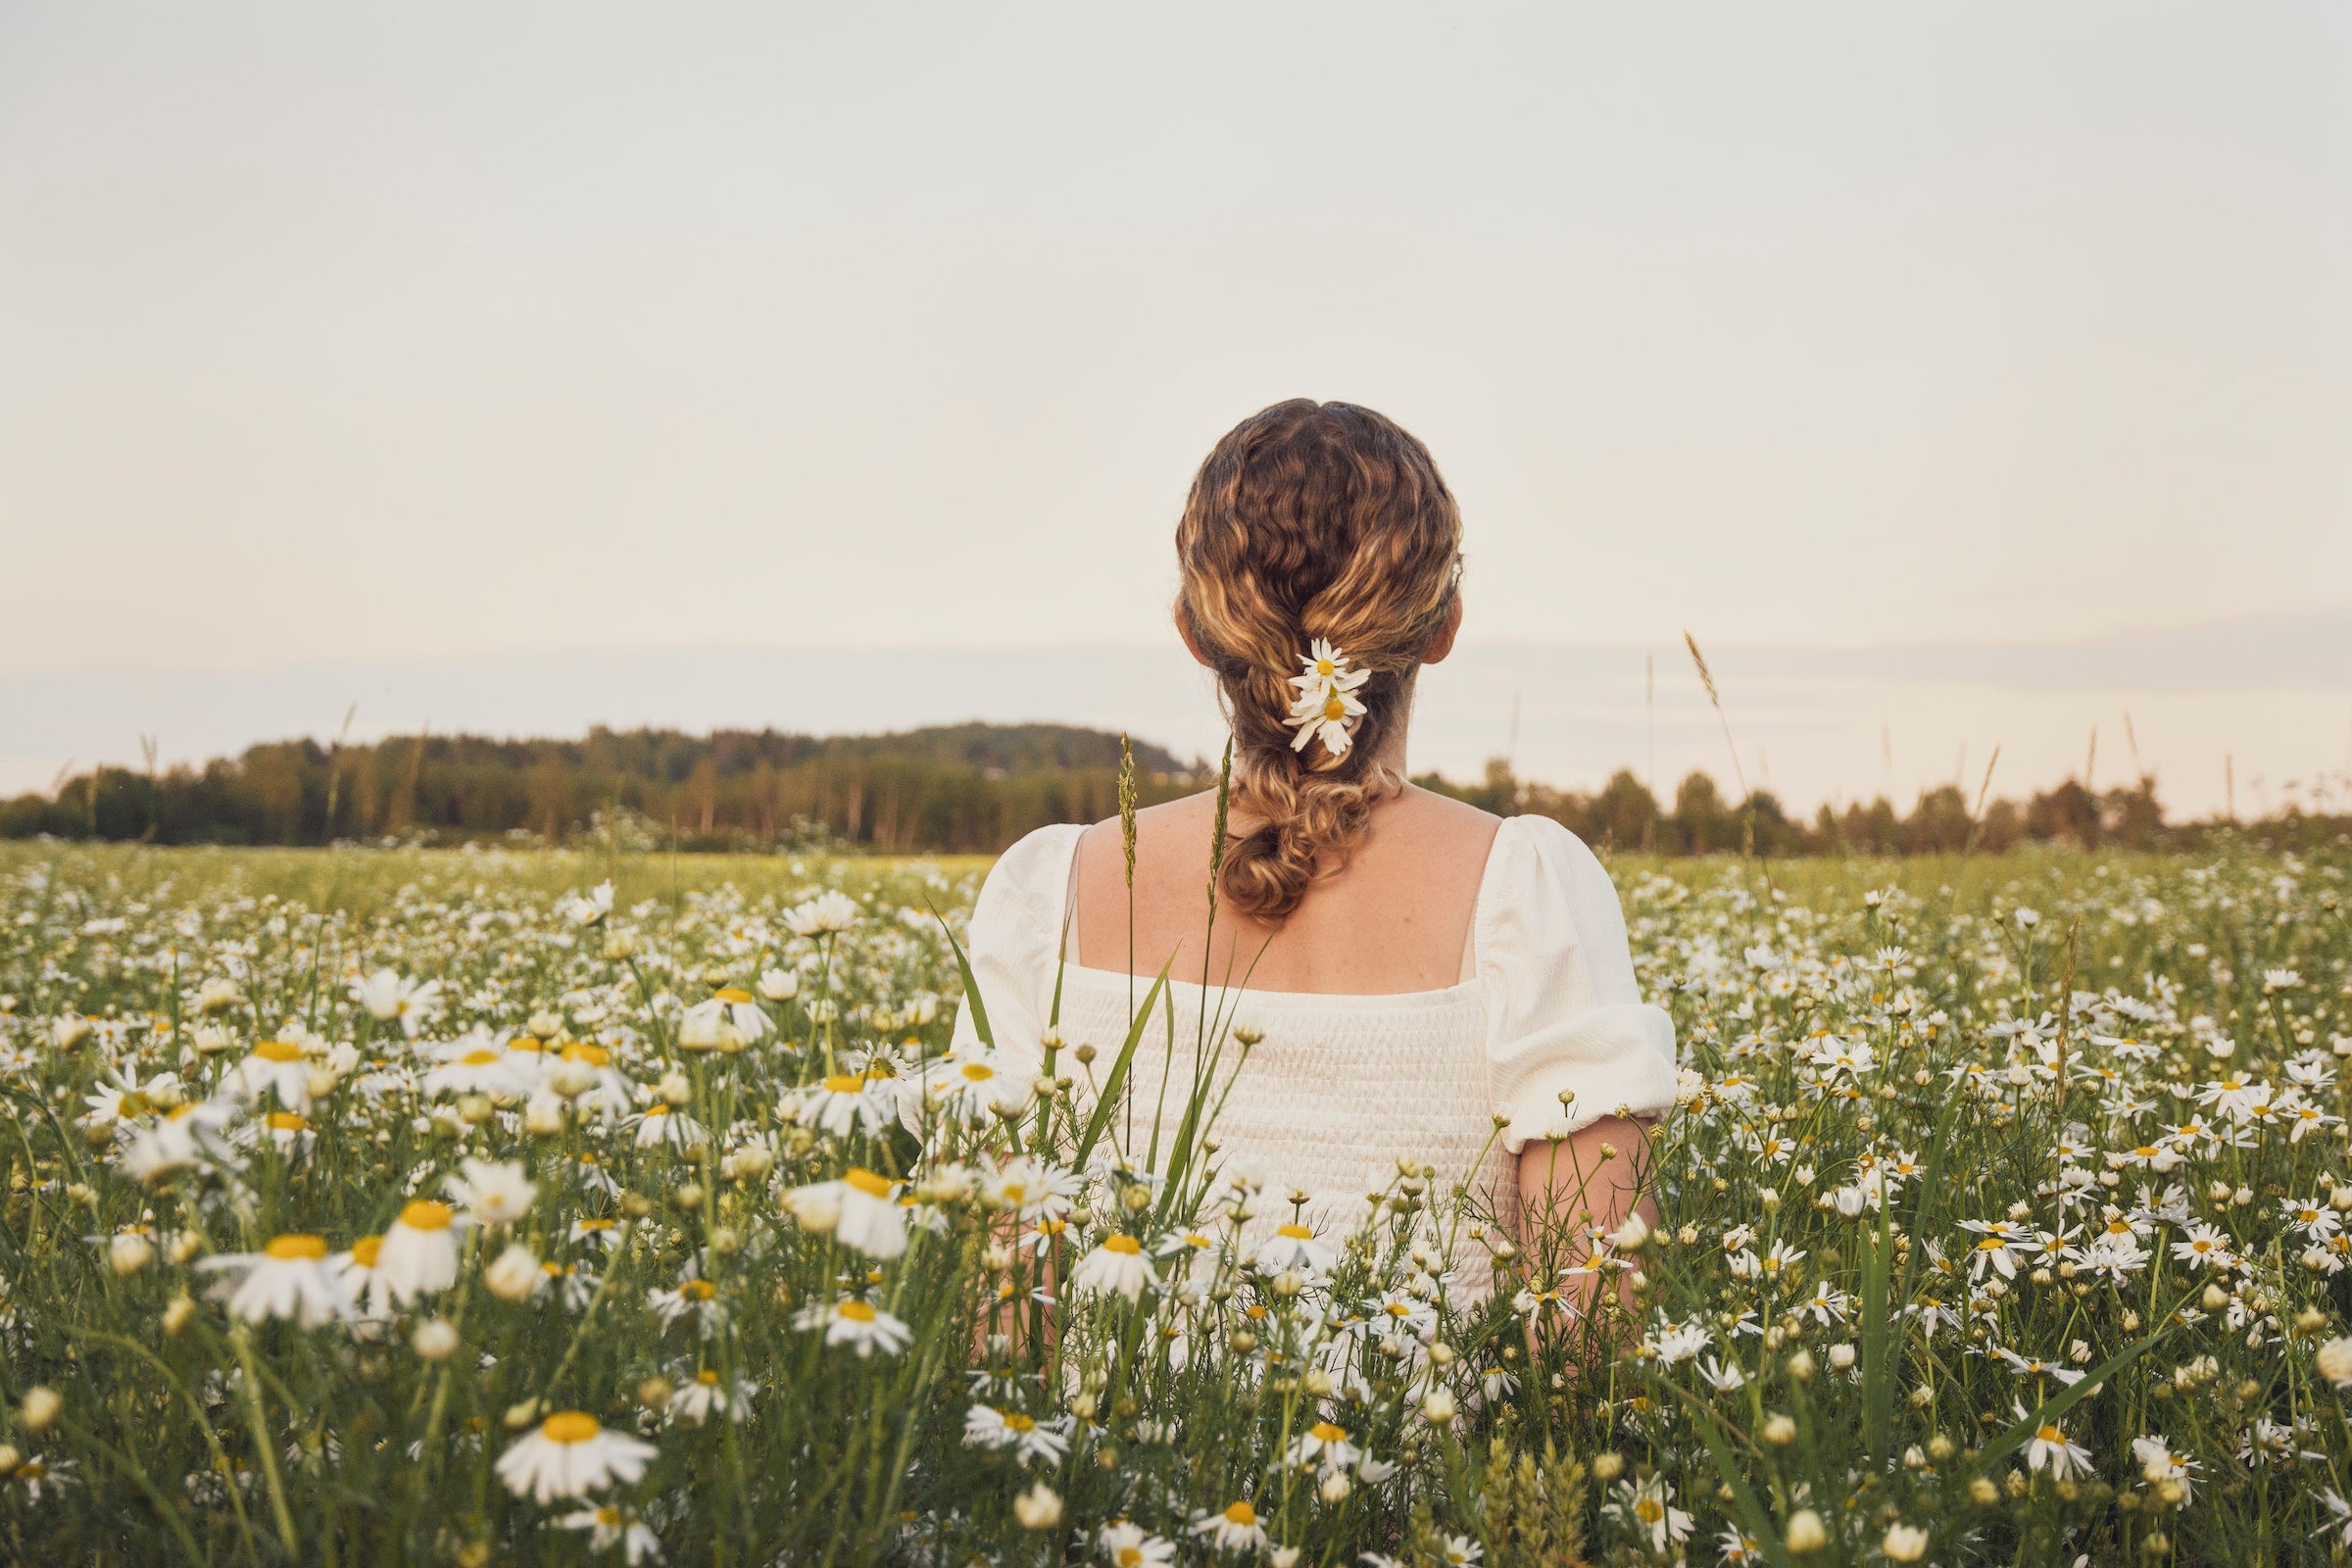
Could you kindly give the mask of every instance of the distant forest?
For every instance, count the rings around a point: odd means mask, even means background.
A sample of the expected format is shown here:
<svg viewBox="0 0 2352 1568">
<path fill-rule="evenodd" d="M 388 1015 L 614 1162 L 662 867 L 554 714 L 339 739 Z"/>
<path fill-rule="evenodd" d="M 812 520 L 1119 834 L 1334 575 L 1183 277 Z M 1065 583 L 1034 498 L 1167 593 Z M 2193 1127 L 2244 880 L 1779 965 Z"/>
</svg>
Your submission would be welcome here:
<svg viewBox="0 0 2352 1568">
<path fill-rule="evenodd" d="M 1121 737 L 1076 726 L 968 724 L 872 736 L 820 738 L 764 731 L 593 730 L 582 740 L 498 740 L 466 736 L 403 736 L 352 747 L 298 741 L 253 746 L 240 757 L 159 772 L 108 767 L 71 777 L 54 793 L 0 802 L 0 837 L 295 846 L 344 841 L 447 844 L 502 838 L 556 843 L 617 838 L 630 847 L 701 851 L 838 848 L 892 853 L 995 853 L 1041 824 L 1101 819 L 1116 812 Z M 1473 784 L 1423 774 L 1415 782 L 1499 813 L 1551 815 L 1599 849 L 1682 856 L 1753 850 L 1766 855 L 1997 853 L 2028 842 L 2154 849 L 2195 843 L 2218 824 L 2168 824 L 2151 777 L 2098 792 L 2071 779 L 2023 801 L 1971 802 L 1955 784 L 1924 791 L 1906 813 L 1885 799 L 1796 820 L 1766 791 L 1739 799 L 1694 770 L 1664 804 L 1629 769 L 1591 795 L 1520 780 L 1498 760 Z M 1213 766 L 1139 742 L 1134 747 L 1140 800 L 1148 805 L 1213 784 Z M 2312 843 L 2346 831 L 2347 820 L 2290 813 L 2242 828 L 2280 843 Z"/>
</svg>

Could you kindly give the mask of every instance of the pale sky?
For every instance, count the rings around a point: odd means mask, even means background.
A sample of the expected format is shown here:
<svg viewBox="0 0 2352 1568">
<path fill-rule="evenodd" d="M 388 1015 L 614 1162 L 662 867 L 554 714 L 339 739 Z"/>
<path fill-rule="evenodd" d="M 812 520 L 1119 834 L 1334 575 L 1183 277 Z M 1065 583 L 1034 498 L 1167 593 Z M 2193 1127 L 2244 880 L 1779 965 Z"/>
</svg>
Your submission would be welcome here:
<svg viewBox="0 0 2352 1568">
<path fill-rule="evenodd" d="M 2352 10 L 2318 5 L 805 7 L 0 4 L 0 692 L 47 713 L 98 670 L 177 694 L 95 742 L 25 716 L 0 746 L 0 788 L 38 788 L 65 760 L 133 756 L 141 728 L 189 756 L 340 719 L 240 706 L 253 683 L 335 669 L 466 668 L 494 699 L 514 657 L 745 647 L 1142 646 L 1164 637 L 1171 525 L 1189 474 L 1217 433 L 1261 404 L 1295 393 L 1371 403 L 1426 438 L 1466 508 L 1472 640 L 1673 651 L 1683 628 L 1730 649 L 2109 643 L 2150 631 L 2352 610 Z M 2258 636 L 2219 701 L 2156 674 L 2008 707 L 1968 669 L 1829 703 L 1836 724 L 1874 741 L 1816 759 L 1822 796 L 1875 790 L 1889 710 L 1929 756 L 2044 722 L 2055 735 L 2181 703 L 2180 772 L 2344 767 L 2346 685 L 2304 668 L 2263 666 Z M 523 681 L 486 728 L 578 727 L 598 699 Z M 808 708 L 764 687 L 729 704 L 680 692 L 696 722 L 792 722 Z M 1028 686 L 966 705 L 988 716 L 1079 716 L 1044 660 Z M 934 716 L 885 692 L 852 716 L 870 729 Z M 422 695 L 376 705 L 378 728 L 433 717 Z"/>
</svg>

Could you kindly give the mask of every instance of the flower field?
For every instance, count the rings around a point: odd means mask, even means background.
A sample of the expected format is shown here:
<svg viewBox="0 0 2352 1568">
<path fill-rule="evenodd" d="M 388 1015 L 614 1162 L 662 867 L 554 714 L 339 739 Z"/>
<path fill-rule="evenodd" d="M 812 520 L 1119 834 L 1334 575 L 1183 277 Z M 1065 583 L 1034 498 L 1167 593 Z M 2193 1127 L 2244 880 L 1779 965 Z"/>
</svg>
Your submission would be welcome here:
<svg viewBox="0 0 2352 1568">
<path fill-rule="evenodd" d="M 963 991 L 956 942 L 983 864 L 502 853 L 0 848 L 0 1558 L 120 1564 L 861 1563 L 2247 1563 L 2342 1561 L 2352 1548 L 2352 1227 L 2343 1058 L 2352 1054 L 2352 849 L 2294 858 L 2230 847 L 2194 858 L 2066 855 L 1789 866 L 1728 860 L 1615 864 L 1643 984 L 1678 1020 L 1684 1102 L 1622 1157 L 1645 1170 L 1662 1217 L 1604 1236 L 1521 1224 L 1495 1195 L 1444 1192 L 1400 1166 L 1358 1235 L 1283 1223 L 1291 1195 L 1218 1156 L 1214 1109 L 1263 1052 L 1245 999 L 1214 1019 L 1176 1018 L 1152 988 L 1137 1018 L 1199 1052 L 1200 1086 L 1179 1125 L 1132 1128 L 1115 1114 L 1132 1039 L 948 1045 Z"/>
</svg>

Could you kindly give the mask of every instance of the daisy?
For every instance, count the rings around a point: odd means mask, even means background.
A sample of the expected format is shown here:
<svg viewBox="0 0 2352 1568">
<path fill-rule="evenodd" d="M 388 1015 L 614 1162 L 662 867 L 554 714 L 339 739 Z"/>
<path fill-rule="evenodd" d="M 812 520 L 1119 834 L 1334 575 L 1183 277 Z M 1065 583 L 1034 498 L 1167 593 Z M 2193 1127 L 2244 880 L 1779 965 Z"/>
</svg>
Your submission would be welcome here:
<svg viewBox="0 0 2352 1568">
<path fill-rule="evenodd" d="M 386 968 L 362 981 L 352 984 L 350 996 L 379 1022 L 398 1022 L 407 1038 L 414 1039 L 427 1022 L 440 1011 L 440 982 L 416 983 Z"/>
<path fill-rule="evenodd" d="M 83 1098 L 91 1109 L 81 1118 L 84 1125 L 99 1127 L 122 1125 L 162 1107 L 178 1105 L 184 1089 L 176 1074 L 168 1071 L 142 1082 L 133 1064 L 118 1068 L 112 1080 L 99 1082 L 95 1092 Z"/>
<path fill-rule="evenodd" d="M 2180 1262 L 2197 1264 L 2210 1269 L 2227 1269 L 2233 1261 L 2228 1233 L 2209 1223 L 2199 1223 L 2188 1226 L 2185 1239 L 2172 1244 L 2171 1252 Z"/>
<path fill-rule="evenodd" d="M 310 1103 L 309 1083 L 310 1071 L 301 1043 L 274 1039 L 258 1042 L 252 1053 L 227 1071 L 220 1082 L 223 1089 L 255 1098 L 267 1092 L 274 1094 L 282 1107 L 299 1112 L 307 1111 Z"/>
<path fill-rule="evenodd" d="M 919 1078 L 909 1080 L 909 1085 L 949 1113 L 969 1119 L 1020 1108 L 1031 1093 L 1031 1079 L 1008 1071 L 1001 1055 L 975 1043 L 926 1064 Z"/>
<path fill-rule="evenodd" d="M 1175 1544 L 1162 1538 L 1149 1534 L 1140 1527 L 1124 1519 L 1103 1526 L 1098 1537 L 1098 1545 L 1111 1568 L 1166 1568 L 1175 1561 Z"/>
<path fill-rule="evenodd" d="M 1320 739 L 1327 753 L 1335 757 L 1344 756 L 1353 743 L 1349 725 L 1367 711 L 1365 705 L 1350 692 L 1335 688 L 1323 693 L 1303 693 L 1295 701 L 1284 722 L 1297 730 L 1292 749 L 1302 752 L 1310 741 Z"/>
<path fill-rule="evenodd" d="M 396 1301 L 391 1287 L 378 1268 L 378 1261 L 384 1239 L 380 1234 L 359 1238 L 347 1251 L 337 1253 L 327 1259 L 327 1270 L 336 1275 L 343 1293 L 353 1303 L 362 1317 L 369 1319 L 389 1318 Z"/>
<path fill-rule="evenodd" d="M 837 890 L 828 891 L 794 907 L 785 916 L 787 927 L 797 936 L 813 938 L 838 934 L 854 926 L 859 914 L 858 903 Z"/>
<path fill-rule="evenodd" d="M 681 1051 L 739 1050 L 763 1038 L 772 1030 L 772 1021 L 748 992 L 734 986 L 718 990 L 711 998 L 687 1009 L 679 1020 L 678 1047 Z"/>
<path fill-rule="evenodd" d="M 1295 1441 L 1287 1457 L 1289 1463 L 1302 1467 L 1316 1466 L 1326 1470 L 1346 1470 L 1362 1457 L 1362 1449 L 1350 1442 L 1350 1433 L 1330 1421 L 1318 1421 Z"/>
<path fill-rule="evenodd" d="M 610 1250 L 618 1243 L 621 1221 L 609 1217 L 584 1217 L 573 1222 L 566 1235 L 575 1243 Z"/>
<path fill-rule="evenodd" d="M 24 1486 L 28 1501 L 38 1504 L 45 1491 L 55 1491 L 80 1482 L 74 1472 L 78 1461 L 73 1459 L 49 1460 L 37 1455 L 20 1460 L 13 1470 L 5 1472 L 6 1477 Z"/>
<path fill-rule="evenodd" d="M 881 1083 L 863 1074 L 836 1073 L 804 1090 L 788 1093 L 783 1113 L 786 1119 L 813 1127 L 840 1138 L 857 1133 L 875 1135 L 897 1118 L 885 1096 Z"/>
<path fill-rule="evenodd" d="M 1221 1551 L 1262 1551 L 1267 1544 L 1267 1538 L 1253 1505 L 1246 1499 L 1237 1499 L 1222 1510 L 1201 1512 L 1196 1515 L 1190 1527 L 1191 1534 L 1206 1538 L 1213 1547 Z"/>
<path fill-rule="evenodd" d="M 594 887 L 587 895 L 567 894 L 556 905 L 557 912 L 576 925 L 585 926 L 596 924 L 609 916 L 613 906 L 614 894 L 612 883 L 608 879 Z"/>
<path fill-rule="evenodd" d="M 606 1505 L 572 1512 L 554 1521 L 559 1528 L 591 1531 L 591 1550 L 604 1551 L 617 1545 L 623 1549 L 625 1563 L 631 1568 L 647 1560 L 659 1561 L 662 1553 L 659 1538 L 635 1513 L 617 1505 Z"/>
<path fill-rule="evenodd" d="M 1115 1293 L 1134 1303 L 1146 1288 L 1157 1285 L 1152 1262 L 1142 1254 L 1141 1245 L 1133 1235 L 1114 1232 L 1079 1260 L 1069 1276 L 1069 1289 L 1074 1293 Z"/>
<path fill-rule="evenodd" d="M 337 1274 L 326 1268 L 327 1245 L 321 1236 L 294 1233 L 273 1237 L 259 1253 L 226 1254 L 201 1260 L 196 1267 L 206 1271 L 228 1271 L 230 1276 L 219 1281 L 208 1294 L 212 1298 L 225 1301 L 230 1311 L 247 1322 L 258 1323 L 272 1319 L 296 1319 L 305 1328 L 318 1328 L 341 1316 L 350 1305 Z"/>
<path fill-rule="evenodd" d="M 697 1120 L 667 1104 L 658 1102 L 646 1107 L 634 1121 L 634 1146 L 641 1149 L 658 1147 L 665 1144 L 678 1149 L 698 1148 L 707 1141 L 707 1132 Z"/>
<path fill-rule="evenodd" d="M 235 1102 L 217 1100 L 184 1103 L 164 1114 L 154 1126 L 141 1130 L 124 1148 L 120 1159 L 123 1171 L 136 1181 L 153 1184 L 183 1170 L 201 1166 L 236 1168 L 243 1163 L 222 1135 L 237 1113 Z"/>
<path fill-rule="evenodd" d="M 648 1291 L 648 1304 L 666 1328 L 688 1314 L 695 1316 L 700 1333 L 707 1339 L 716 1333 L 726 1320 L 725 1305 L 718 1298 L 716 1287 L 709 1280 L 689 1275 L 672 1289 Z"/>
<path fill-rule="evenodd" d="M 2064 1480 L 2077 1473 L 2091 1473 L 2093 1457 L 2087 1449 L 2070 1441 L 2056 1422 L 2043 1422 L 2025 1446 L 2028 1464 L 2034 1472 L 2048 1468 L 2056 1480 Z M 2022 1402 L 2016 1406 L 2020 1418 L 2027 1414 Z"/>
<path fill-rule="evenodd" d="M 1335 1260 L 1331 1249 L 1315 1239 L 1312 1231 L 1302 1223 L 1291 1222 L 1281 1225 L 1271 1237 L 1257 1249 L 1252 1258 L 1253 1265 L 1263 1273 L 1273 1274 L 1296 1270 L 1317 1277 L 1328 1272 Z"/>
<path fill-rule="evenodd" d="M 2193 1496 L 2193 1474 L 2199 1467 L 2197 1460 L 2181 1457 L 2162 1435 L 2147 1435 L 2132 1439 L 2132 1447 L 2134 1460 L 2140 1464 L 2144 1479 L 2153 1487 L 2168 1481 L 2177 1482 L 2181 1490 L 2180 1506 L 2187 1507 Z"/>
<path fill-rule="evenodd" d="M 1010 1160 L 982 1180 L 982 1198 L 993 1207 L 1014 1210 L 1022 1218 L 1058 1220 L 1068 1213 L 1083 1184 L 1076 1173 L 1025 1156 Z"/>
<path fill-rule="evenodd" d="M 1749 1378 L 1738 1364 L 1726 1364 L 1711 1355 L 1699 1368 L 1701 1376 L 1708 1385 L 1719 1393 L 1734 1392 L 1745 1386 Z"/>
<path fill-rule="evenodd" d="M 863 1359 L 878 1348 L 886 1354 L 895 1354 L 911 1343 L 912 1330 L 900 1319 L 858 1298 L 845 1298 L 831 1304 L 817 1303 L 804 1308 L 794 1316 L 794 1327 L 805 1331 L 824 1327 L 826 1346 L 848 1345 Z"/>
<path fill-rule="evenodd" d="M 1653 1475 L 1643 1481 L 1622 1480 L 1615 1485 L 1610 1501 L 1603 1506 L 1602 1512 L 1626 1527 L 1649 1537 L 1653 1553 L 1664 1556 L 1670 1542 L 1678 1544 L 1689 1537 L 1693 1524 L 1690 1514 L 1673 1506 L 1674 1487 L 1661 1475 Z"/>
<path fill-rule="evenodd" d="M 373 1265 L 397 1303 L 404 1307 L 418 1297 L 448 1289 L 459 1274 L 459 1251 L 454 1227 L 461 1221 L 450 1205 L 431 1200 L 417 1200 L 407 1203 L 384 1235 Z"/>
<path fill-rule="evenodd" d="M 749 1417 L 748 1401 L 757 1391 L 755 1383 L 739 1378 L 731 1394 L 724 1386 L 718 1371 L 707 1368 L 698 1372 L 694 1378 L 678 1388 L 666 1403 L 668 1417 L 696 1426 L 702 1426 L 713 1411 L 730 1417 L 738 1424 Z"/>
<path fill-rule="evenodd" d="M 308 1154 L 317 1138 L 306 1116 L 298 1112 L 280 1109 L 267 1113 L 259 1125 L 277 1152 L 291 1157 Z"/>
<path fill-rule="evenodd" d="M 524 1098 L 530 1086 L 517 1070 L 503 1043 L 477 1027 L 466 1036 L 436 1051 L 438 1063 L 423 1075 L 422 1091 L 429 1096 L 480 1093 L 501 1101 Z"/>
<path fill-rule="evenodd" d="M 516 1496 L 529 1495 L 543 1506 L 560 1497 L 578 1497 L 615 1482 L 634 1483 L 659 1451 L 657 1446 L 604 1428 L 596 1418 L 580 1411 L 564 1411 L 548 1416 L 537 1429 L 509 1446 L 496 1462 L 496 1471 Z"/>
<path fill-rule="evenodd" d="M 450 1196 L 466 1209 L 469 1220 L 487 1226 L 499 1226 L 511 1223 L 525 1214 L 537 1195 L 537 1186 L 528 1179 L 521 1160 L 495 1162 L 468 1157 L 462 1162 L 462 1175 L 449 1177 L 443 1185 Z"/>
<path fill-rule="evenodd" d="M 902 1206 L 895 1200 L 896 1186 L 890 1179 L 860 1167 L 852 1167 L 841 1179 L 795 1188 L 784 1196 L 783 1202 L 803 1227 L 815 1233 L 836 1232 L 844 1245 L 877 1259 L 895 1258 L 906 1251 L 907 1234 Z"/>
<path fill-rule="evenodd" d="M 966 1446 L 996 1450 L 1010 1449 L 1024 1462 L 1041 1460 L 1057 1465 L 1067 1453 L 1069 1420 L 1040 1422 L 1026 1414 L 982 1403 L 971 1406 L 965 1420 L 962 1440 Z"/>
</svg>

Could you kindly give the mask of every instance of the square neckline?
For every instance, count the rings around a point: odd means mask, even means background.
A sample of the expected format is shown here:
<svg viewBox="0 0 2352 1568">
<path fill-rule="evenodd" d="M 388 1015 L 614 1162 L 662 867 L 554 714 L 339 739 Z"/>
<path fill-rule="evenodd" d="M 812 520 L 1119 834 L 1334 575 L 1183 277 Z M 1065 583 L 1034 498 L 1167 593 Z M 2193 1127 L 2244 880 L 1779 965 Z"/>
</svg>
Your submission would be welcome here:
<svg viewBox="0 0 2352 1568">
<path fill-rule="evenodd" d="M 1288 1005 L 1317 1004 L 1332 1005 L 1424 1006 L 1445 1004 L 1474 991 L 1481 983 L 1479 968 L 1491 894 L 1504 837 L 1518 817 L 1502 817 L 1486 851 L 1466 935 L 1462 978 L 1447 987 L 1374 993 L 1254 989 L 1238 983 L 1231 989 L 1257 1002 Z M 1069 951 L 1075 944 L 1075 884 L 1077 845 L 1092 824 L 1063 824 L 1066 830 L 1058 904 L 1053 925 L 1061 933 L 1055 954 L 1062 975 L 1127 983 L 1152 977 L 1079 964 Z M 1206 991 L 1200 982 L 1169 975 L 1169 986 Z"/>
</svg>

